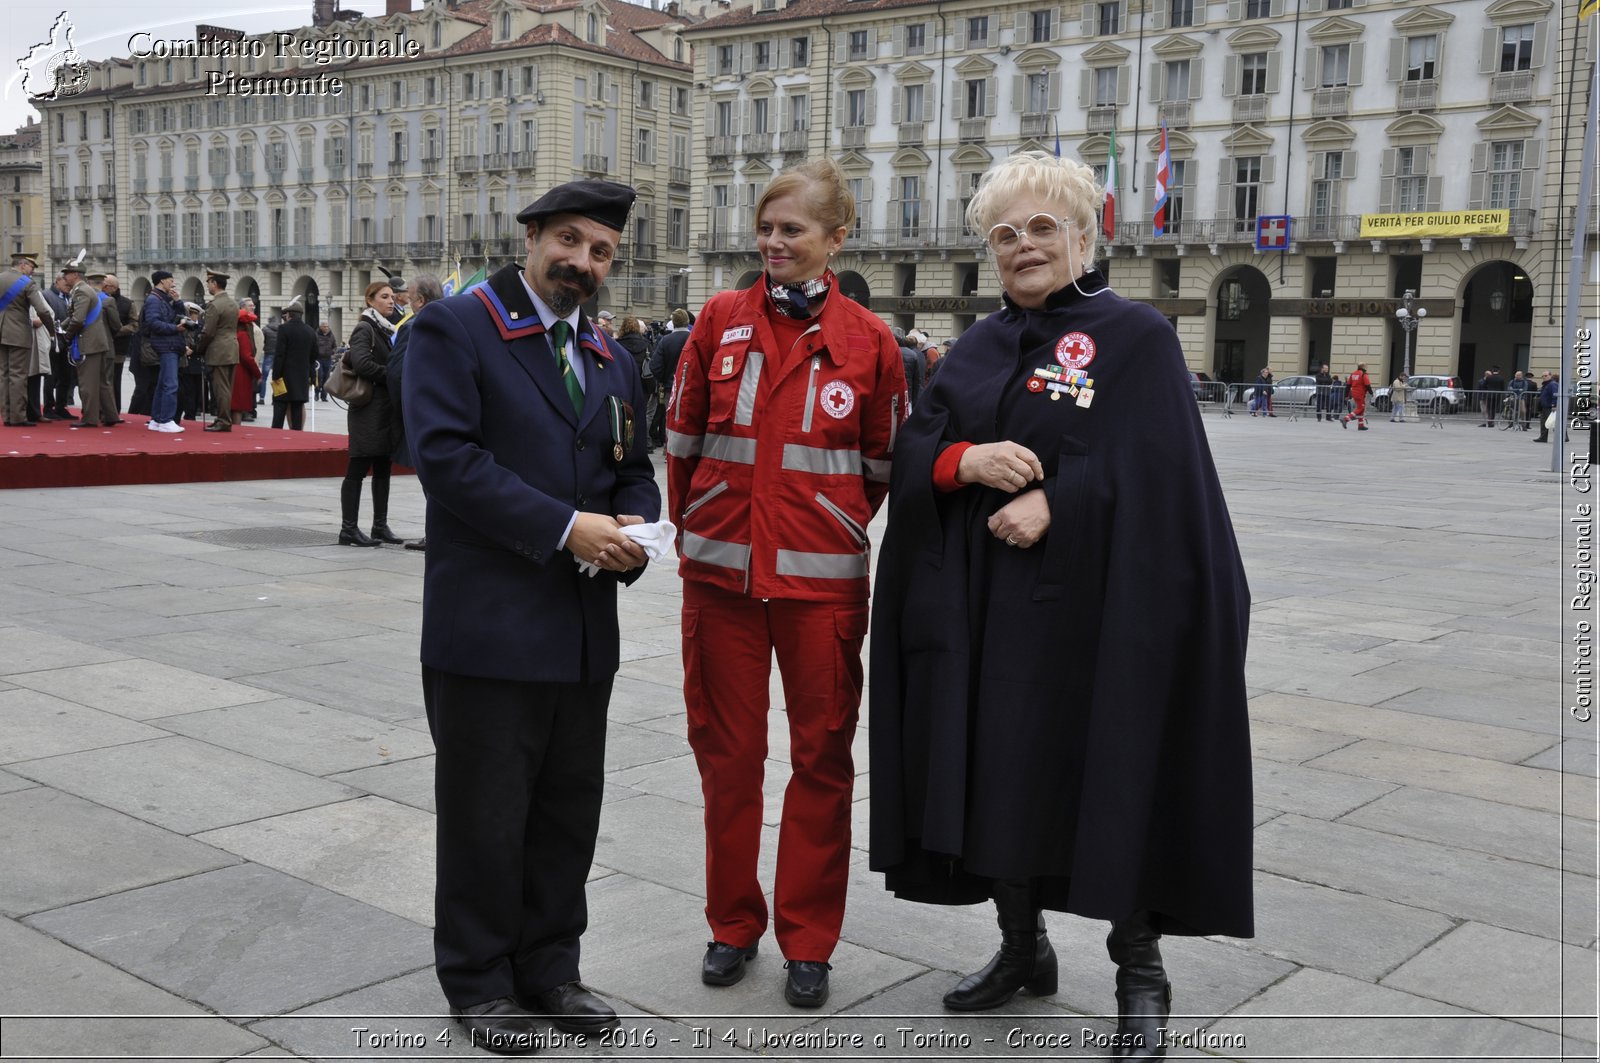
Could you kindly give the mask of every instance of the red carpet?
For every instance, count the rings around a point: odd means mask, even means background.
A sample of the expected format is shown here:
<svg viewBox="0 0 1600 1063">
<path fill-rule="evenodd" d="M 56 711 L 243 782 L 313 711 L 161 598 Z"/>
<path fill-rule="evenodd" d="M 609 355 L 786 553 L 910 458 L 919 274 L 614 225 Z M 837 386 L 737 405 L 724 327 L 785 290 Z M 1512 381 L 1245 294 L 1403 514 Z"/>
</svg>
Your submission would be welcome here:
<svg viewBox="0 0 1600 1063">
<path fill-rule="evenodd" d="M 185 431 L 179 435 L 148 431 L 145 417 L 123 415 L 126 423 L 106 428 L 71 430 L 66 421 L 42 422 L 35 427 L 0 427 L 0 488 L 19 488 L 198 482 L 343 476 L 348 460 L 346 435 L 291 431 L 241 425 L 226 433 L 205 433 L 198 422 L 184 422 Z"/>
</svg>

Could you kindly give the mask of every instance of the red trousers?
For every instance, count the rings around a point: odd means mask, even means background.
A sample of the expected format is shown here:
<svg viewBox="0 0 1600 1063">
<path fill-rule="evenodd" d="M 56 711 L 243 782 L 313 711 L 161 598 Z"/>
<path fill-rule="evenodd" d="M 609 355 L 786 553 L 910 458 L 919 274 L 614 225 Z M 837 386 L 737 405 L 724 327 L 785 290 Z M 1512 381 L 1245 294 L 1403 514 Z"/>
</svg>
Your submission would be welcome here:
<svg viewBox="0 0 1600 1063">
<path fill-rule="evenodd" d="M 707 842 L 707 919 L 715 940 L 746 948 L 763 937 L 769 913 L 757 872 L 762 822 L 771 660 L 776 651 L 789 722 L 792 775 L 785 792 L 779 838 L 773 903 L 776 935 L 782 954 L 790 960 L 826 961 L 840 938 L 848 878 L 854 769 L 851 751 L 863 684 L 861 649 L 867 626 L 867 603 L 827 603 L 777 599 L 762 601 L 689 580 L 684 583 L 683 634 L 688 736 L 702 778 Z"/>
</svg>

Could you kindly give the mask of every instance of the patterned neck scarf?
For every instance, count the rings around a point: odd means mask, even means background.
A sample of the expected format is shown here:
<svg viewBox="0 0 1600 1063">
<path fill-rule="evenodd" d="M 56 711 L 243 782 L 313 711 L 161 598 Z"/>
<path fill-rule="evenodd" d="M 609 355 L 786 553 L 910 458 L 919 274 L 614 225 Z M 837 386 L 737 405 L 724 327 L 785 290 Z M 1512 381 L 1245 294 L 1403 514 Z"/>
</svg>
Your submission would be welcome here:
<svg viewBox="0 0 1600 1063">
<path fill-rule="evenodd" d="M 379 334 L 392 342 L 395 336 L 396 328 L 394 324 L 382 315 L 374 307 L 366 307 L 361 316 L 365 319 L 370 321 L 378 328 Z"/>
<path fill-rule="evenodd" d="M 780 313 L 790 318 L 805 319 L 813 316 L 813 308 L 819 311 L 833 285 L 834 277 L 831 270 L 816 278 L 797 284 L 776 284 L 764 275 L 764 281 L 774 308 Z"/>
</svg>

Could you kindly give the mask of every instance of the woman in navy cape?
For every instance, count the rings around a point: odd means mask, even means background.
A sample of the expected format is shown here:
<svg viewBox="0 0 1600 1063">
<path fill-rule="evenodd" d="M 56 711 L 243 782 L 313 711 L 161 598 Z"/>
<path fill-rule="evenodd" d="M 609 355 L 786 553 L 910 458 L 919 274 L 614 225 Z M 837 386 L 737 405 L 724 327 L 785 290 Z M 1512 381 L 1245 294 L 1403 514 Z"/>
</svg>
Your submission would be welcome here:
<svg viewBox="0 0 1600 1063">
<path fill-rule="evenodd" d="M 1243 671 L 1250 595 L 1177 335 L 1157 310 L 1116 295 L 1092 266 L 1098 189 L 1087 166 L 1039 153 L 1023 153 L 988 172 L 968 211 L 968 225 L 987 235 L 1004 291 L 1004 308 L 965 332 L 910 418 L 895 449 L 888 523 L 875 593 L 871 664 L 871 863 L 898 896 L 933 904 L 996 903 L 1003 945 L 990 963 L 945 996 L 952 1011 L 1002 1006 L 1019 990 L 1054 993 L 1057 964 L 1041 919 L 1043 908 L 1112 921 L 1107 949 L 1117 966 L 1118 1058 L 1158 1057 L 1172 994 L 1157 945 L 1162 933 L 1252 936 L 1250 753 Z"/>
</svg>

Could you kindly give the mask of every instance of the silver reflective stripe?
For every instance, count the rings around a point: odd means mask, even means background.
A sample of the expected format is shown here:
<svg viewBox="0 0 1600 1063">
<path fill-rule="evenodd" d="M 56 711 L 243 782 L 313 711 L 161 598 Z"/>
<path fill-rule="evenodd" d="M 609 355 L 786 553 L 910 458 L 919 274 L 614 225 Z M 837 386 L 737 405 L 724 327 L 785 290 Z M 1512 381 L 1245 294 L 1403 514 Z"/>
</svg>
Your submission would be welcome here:
<svg viewBox="0 0 1600 1063">
<path fill-rule="evenodd" d="M 842 509 L 823 494 L 819 492 L 815 495 L 815 500 L 837 520 L 853 533 L 863 544 L 867 544 L 868 538 L 865 529 Z"/>
<path fill-rule="evenodd" d="M 865 467 L 867 480 L 885 483 L 890 482 L 891 468 L 891 461 L 882 459 L 863 458 L 862 462 Z"/>
<path fill-rule="evenodd" d="M 786 470 L 819 474 L 860 475 L 862 460 L 860 452 L 854 449 L 831 449 L 792 444 L 784 444 L 782 467 Z"/>
<path fill-rule="evenodd" d="M 866 577 L 869 569 L 866 554 L 828 554 L 778 550 L 776 563 L 777 575 L 825 579 L 857 579 Z"/>
<path fill-rule="evenodd" d="M 889 436 L 887 448 L 888 453 L 893 454 L 898 427 L 900 395 L 893 395 L 891 399 L 891 419 L 889 429 Z"/>
<path fill-rule="evenodd" d="M 715 485 L 684 510 L 682 516 L 684 520 L 704 504 L 730 487 L 729 481 L 724 480 Z"/>
<path fill-rule="evenodd" d="M 764 354 L 752 351 L 748 353 L 737 399 L 735 414 L 735 423 L 741 425 L 752 425 L 759 380 L 764 364 Z"/>
<path fill-rule="evenodd" d="M 756 462 L 757 443 L 756 439 L 734 437 L 720 434 L 708 433 L 705 438 L 703 452 L 705 458 L 752 465 Z"/>
<path fill-rule="evenodd" d="M 816 401 L 817 387 L 817 378 L 821 359 L 820 355 L 812 358 L 810 374 L 802 424 L 802 432 L 811 432 L 813 414 Z"/>
<path fill-rule="evenodd" d="M 704 436 L 698 435 L 690 435 L 669 430 L 666 434 L 666 448 L 669 455 L 677 458 L 686 459 L 698 457 L 701 453 Z"/>
<path fill-rule="evenodd" d="M 706 564 L 743 571 L 747 570 L 750 556 L 750 545 L 707 539 L 686 531 L 683 535 L 682 556 Z"/>
</svg>

